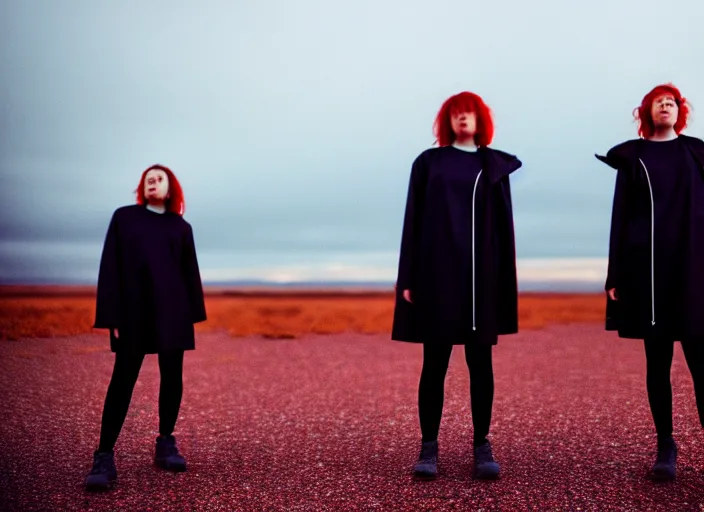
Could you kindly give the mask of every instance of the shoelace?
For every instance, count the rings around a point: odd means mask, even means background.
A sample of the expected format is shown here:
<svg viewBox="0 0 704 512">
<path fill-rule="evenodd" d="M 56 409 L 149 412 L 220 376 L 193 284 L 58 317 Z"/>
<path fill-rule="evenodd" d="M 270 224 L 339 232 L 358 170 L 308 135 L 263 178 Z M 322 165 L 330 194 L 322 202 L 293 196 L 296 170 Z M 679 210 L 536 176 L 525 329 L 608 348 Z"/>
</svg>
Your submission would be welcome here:
<svg viewBox="0 0 704 512">
<path fill-rule="evenodd" d="M 108 456 L 99 456 L 95 461 L 94 466 L 90 474 L 100 474 L 109 472 L 111 468 L 110 459 Z"/>
<path fill-rule="evenodd" d="M 173 444 L 164 444 L 161 449 L 162 449 L 165 456 L 169 457 L 174 456 L 178 456 L 179 454 L 177 447 Z"/>
<path fill-rule="evenodd" d="M 656 460 L 656 464 L 670 464 L 673 458 L 673 451 L 671 450 L 659 450 L 657 456 Z"/>
<path fill-rule="evenodd" d="M 489 444 L 484 444 L 476 449 L 476 454 L 477 462 L 482 463 L 489 462 L 493 462 L 493 455 Z"/>
<path fill-rule="evenodd" d="M 421 449 L 421 452 L 419 457 L 419 461 L 422 463 L 430 463 L 435 461 L 436 457 L 437 456 L 433 453 L 435 452 L 429 448 L 423 448 L 425 449 Z"/>
</svg>

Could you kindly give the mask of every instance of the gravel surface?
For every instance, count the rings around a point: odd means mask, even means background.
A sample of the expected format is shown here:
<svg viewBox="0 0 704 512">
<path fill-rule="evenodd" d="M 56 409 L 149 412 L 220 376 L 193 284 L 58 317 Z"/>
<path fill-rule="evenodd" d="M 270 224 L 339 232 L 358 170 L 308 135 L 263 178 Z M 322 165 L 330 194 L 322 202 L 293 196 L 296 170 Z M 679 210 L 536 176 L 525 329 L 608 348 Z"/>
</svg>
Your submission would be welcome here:
<svg viewBox="0 0 704 512">
<path fill-rule="evenodd" d="M 445 410 L 440 435 L 439 478 L 433 482 L 414 482 L 411 471 L 421 445 L 417 416 L 417 386 L 422 358 L 421 346 L 390 341 L 388 336 L 339 335 L 306 337 L 298 340 L 234 339 L 222 333 L 199 334 L 196 351 L 185 354 L 183 403 L 175 434 L 189 472 L 174 475 L 155 468 L 152 461 L 158 418 L 158 367 L 155 355 L 146 357 L 134 394 L 132 404 L 115 452 L 119 485 L 110 493 L 91 494 L 82 489 L 99 435 L 102 405 L 113 366 L 107 336 L 95 335 L 0 342 L 0 503 L 4 510 L 505 510 L 704 510 L 704 433 L 697 416 L 691 379 L 678 343 L 672 372 L 676 436 L 680 450 L 677 482 L 659 485 L 644 479 L 655 454 L 655 437 L 645 391 L 645 362 L 641 341 L 619 339 L 596 324 L 554 327 L 501 338 L 495 350 L 496 387 L 491 439 L 503 476 L 497 483 L 472 481 L 471 428 L 467 374 L 461 347 L 455 348 L 446 384 Z"/>
</svg>

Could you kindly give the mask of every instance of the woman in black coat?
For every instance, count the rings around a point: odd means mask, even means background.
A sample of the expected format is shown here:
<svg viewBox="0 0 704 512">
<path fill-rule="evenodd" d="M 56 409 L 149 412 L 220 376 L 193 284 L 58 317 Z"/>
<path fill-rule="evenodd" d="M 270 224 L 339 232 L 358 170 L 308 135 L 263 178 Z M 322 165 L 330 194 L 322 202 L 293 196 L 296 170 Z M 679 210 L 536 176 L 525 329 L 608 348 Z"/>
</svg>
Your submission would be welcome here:
<svg viewBox="0 0 704 512">
<path fill-rule="evenodd" d="M 422 152 L 413 163 L 406 205 L 400 254 L 392 340 L 423 343 L 423 365 L 419 387 L 419 412 L 422 435 L 420 455 L 414 470 L 416 477 L 433 478 L 437 475 L 438 435 L 444 399 L 444 383 L 453 345 L 463 345 L 470 376 L 470 389 L 474 438 L 474 477 L 480 479 L 498 478 L 499 464 L 494 460 L 488 438 L 494 392 L 492 349 L 501 334 L 517 333 L 517 288 L 513 218 L 509 175 L 523 164 L 514 156 L 488 147 L 493 137 L 493 123 L 490 110 L 478 95 L 464 91 L 446 100 L 439 111 L 434 126 L 439 146 Z"/>
<path fill-rule="evenodd" d="M 158 354 L 161 381 L 159 399 L 160 435 L 156 438 L 155 461 L 157 466 L 173 471 L 186 471 L 185 461 L 177 449 L 173 433 L 182 397 L 182 375 L 184 351 L 194 349 L 194 323 L 206 320 L 203 292 L 191 226 L 182 216 L 185 208 L 181 186 L 171 170 L 161 165 L 154 165 L 143 172 L 136 194 L 137 204 L 118 208 L 113 214 L 105 240 L 98 278 L 95 328 L 109 328 L 111 349 L 115 354 L 115 365 L 104 405 L 99 446 L 94 455 L 93 467 L 86 479 L 87 490 L 99 490 L 111 487 L 117 478 L 113 449 L 126 416 L 140 368 L 146 354 Z"/>
<path fill-rule="evenodd" d="M 618 331 L 620 338 L 644 339 L 647 370 L 647 392 L 657 435 L 658 456 L 648 476 L 657 480 L 674 480 L 676 472 L 677 447 L 673 438 L 671 371 L 674 341 L 680 341 L 693 381 L 700 419 L 704 427 L 704 283 L 704 141 L 681 134 L 687 123 L 689 108 L 677 87 L 668 84 L 656 87 L 646 95 L 635 112 L 641 138 L 619 144 L 598 158 L 617 170 L 611 225 L 608 271 L 605 286 L 607 294 L 607 312 L 606 329 Z"/>
</svg>

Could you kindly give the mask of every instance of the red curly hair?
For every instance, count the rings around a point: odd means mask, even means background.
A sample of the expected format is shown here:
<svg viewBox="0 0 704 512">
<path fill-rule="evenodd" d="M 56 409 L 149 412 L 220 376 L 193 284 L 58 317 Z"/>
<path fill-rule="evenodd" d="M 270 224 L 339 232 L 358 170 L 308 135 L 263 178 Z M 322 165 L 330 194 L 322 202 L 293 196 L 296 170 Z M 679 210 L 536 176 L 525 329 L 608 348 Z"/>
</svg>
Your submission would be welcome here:
<svg viewBox="0 0 704 512">
<path fill-rule="evenodd" d="M 137 204 L 143 205 L 147 203 L 144 193 L 144 187 L 146 174 L 151 170 L 162 170 L 167 174 L 169 182 L 169 187 L 168 198 L 165 204 L 167 211 L 181 215 L 185 213 L 185 201 L 181 185 L 172 171 L 167 167 L 159 164 L 155 164 L 146 169 L 142 174 L 138 187 L 135 191 Z"/>
<path fill-rule="evenodd" d="M 452 96 L 445 101 L 441 107 L 436 117 L 433 128 L 434 134 L 437 142 L 439 146 L 446 146 L 450 145 L 455 141 L 456 137 L 451 125 L 451 118 L 454 113 L 465 112 L 474 113 L 476 117 L 476 132 L 474 138 L 474 143 L 478 146 L 487 146 L 492 142 L 494 134 L 494 125 L 491 111 L 479 95 L 466 91 Z"/>
<path fill-rule="evenodd" d="M 638 133 L 641 137 L 646 138 L 653 136 L 655 132 L 655 128 L 652 116 L 652 106 L 655 100 L 664 95 L 672 96 L 678 108 L 678 118 L 674 126 L 674 130 L 678 135 L 686 128 L 690 109 L 686 99 L 682 95 L 678 88 L 671 83 L 657 86 L 644 96 L 640 106 L 634 109 L 633 114 L 634 118 L 639 124 Z"/>
</svg>

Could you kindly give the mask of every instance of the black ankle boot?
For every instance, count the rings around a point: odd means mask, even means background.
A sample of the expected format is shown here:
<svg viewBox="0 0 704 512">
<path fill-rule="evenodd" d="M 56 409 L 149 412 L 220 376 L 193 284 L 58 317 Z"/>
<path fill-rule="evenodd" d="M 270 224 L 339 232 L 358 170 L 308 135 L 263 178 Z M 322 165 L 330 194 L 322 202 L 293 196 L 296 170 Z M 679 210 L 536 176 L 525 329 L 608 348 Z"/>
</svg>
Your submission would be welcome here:
<svg viewBox="0 0 704 512">
<path fill-rule="evenodd" d="M 495 461 L 489 441 L 487 441 L 482 444 L 474 448 L 474 479 L 493 480 L 499 478 L 500 467 L 499 463 Z"/>
<path fill-rule="evenodd" d="M 172 434 L 168 436 L 159 436 L 156 438 L 155 463 L 157 466 L 170 471 L 179 472 L 186 471 L 186 464 L 185 460 L 180 454 L 176 446 L 175 438 Z"/>
<path fill-rule="evenodd" d="M 422 479 L 436 479 L 437 473 L 438 441 L 433 441 L 422 443 L 421 449 L 418 460 L 414 468 L 414 477 Z"/>
<path fill-rule="evenodd" d="M 111 488 L 117 480 L 117 474 L 115 465 L 113 452 L 102 452 L 94 451 L 93 466 L 89 474 L 85 480 L 85 486 L 87 491 L 98 491 L 107 490 Z"/>
<path fill-rule="evenodd" d="M 657 481 L 675 481 L 676 473 L 677 446 L 672 437 L 668 437 L 658 441 L 658 451 L 656 461 L 651 470 L 649 475 L 650 479 Z"/>
</svg>

